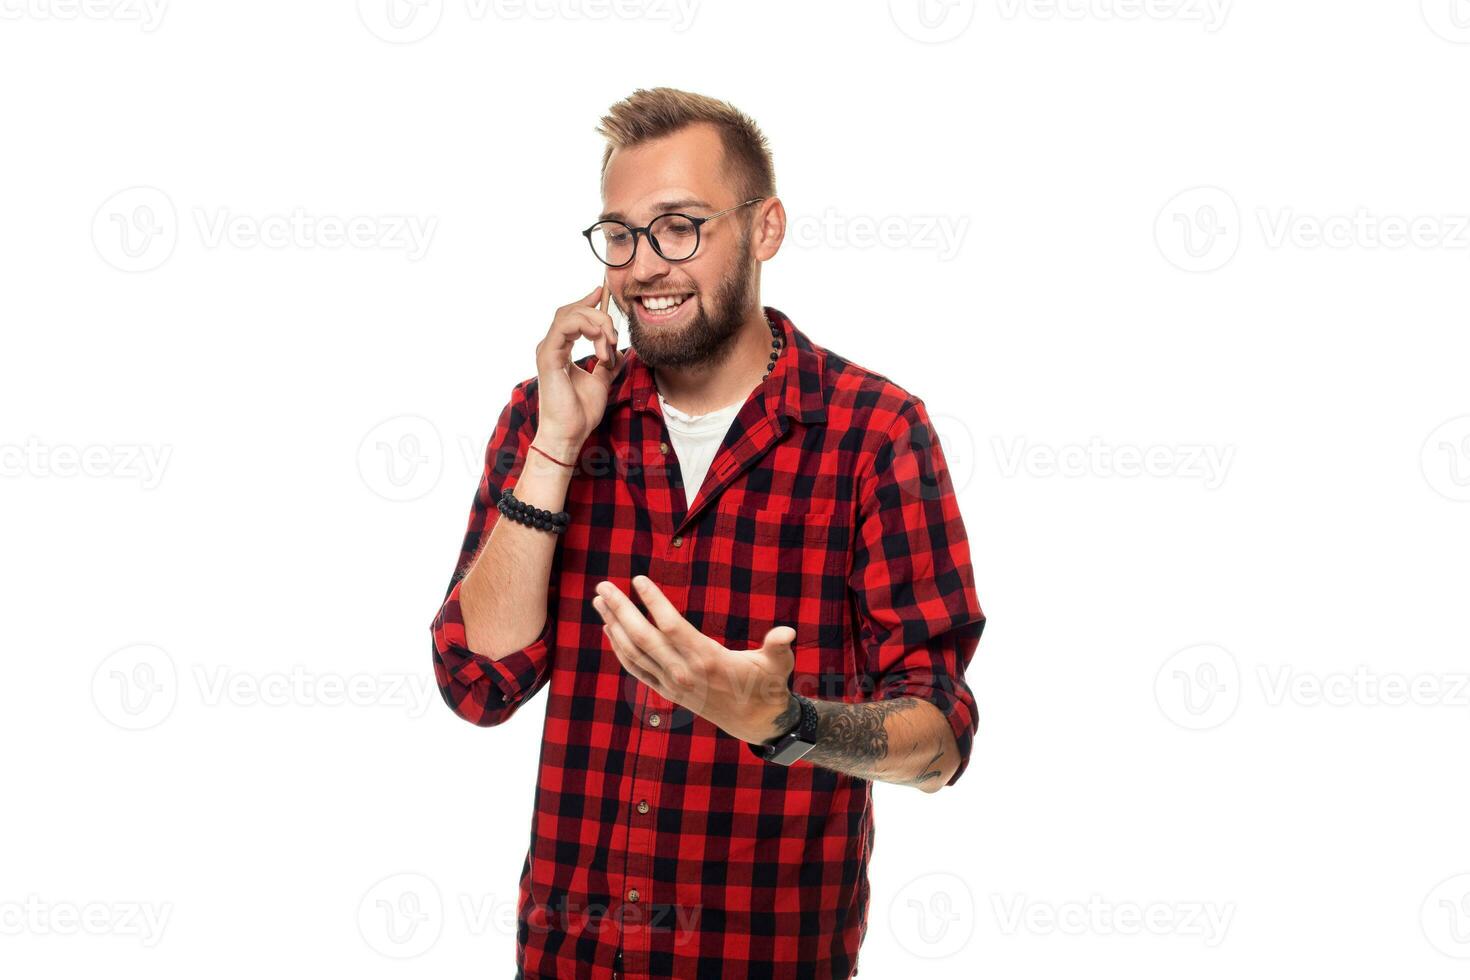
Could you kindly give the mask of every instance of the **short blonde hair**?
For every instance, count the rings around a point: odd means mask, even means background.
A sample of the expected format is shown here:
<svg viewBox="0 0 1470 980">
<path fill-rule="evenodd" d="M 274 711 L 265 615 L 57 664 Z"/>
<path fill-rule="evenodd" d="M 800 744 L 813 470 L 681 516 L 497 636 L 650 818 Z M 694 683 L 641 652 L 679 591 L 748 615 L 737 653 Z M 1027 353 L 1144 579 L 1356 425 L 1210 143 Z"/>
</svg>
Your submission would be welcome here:
<svg viewBox="0 0 1470 980">
<path fill-rule="evenodd" d="M 604 178 L 613 150 L 635 146 L 667 135 L 694 123 L 704 122 L 715 125 L 720 130 L 727 178 L 734 184 L 739 202 L 756 197 L 773 197 L 776 193 L 773 162 L 766 138 L 753 120 L 728 102 L 668 87 L 636 90 L 632 95 L 616 103 L 600 121 L 596 131 L 609 140 L 603 156 L 601 173 Z"/>
</svg>

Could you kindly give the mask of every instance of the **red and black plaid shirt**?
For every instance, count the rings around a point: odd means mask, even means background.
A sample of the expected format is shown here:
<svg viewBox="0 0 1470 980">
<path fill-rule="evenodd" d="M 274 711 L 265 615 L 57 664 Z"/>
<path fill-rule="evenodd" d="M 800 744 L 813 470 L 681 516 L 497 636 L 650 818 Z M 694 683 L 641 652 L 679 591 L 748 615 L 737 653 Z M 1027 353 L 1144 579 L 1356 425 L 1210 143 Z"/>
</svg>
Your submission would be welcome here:
<svg viewBox="0 0 1470 980">
<path fill-rule="evenodd" d="M 545 685 L 548 693 L 530 845 L 519 883 L 517 961 L 524 978 L 609 977 L 619 957 L 626 977 L 846 978 L 854 973 L 869 906 L 867 868 L 873 840 L 871 782 L 801 761 L 788 767 L 762 760 L 751 747 L 651 690 L 620 668 L 590 599 L 605 578 L 633 597 L 632 576 L 646 573 L 699 630 L 731 649 L 752 649 L 777 624 L 795 628 L 793 690 L 814 698 L 855 701 L 913 695 L 936 704 L 953 727 L 964 772 L 977 723 L 976 703 L 963 677 L 985 624 L 973 582 L 967 538 L 945 461 L 922 402 L 883 377 L 813 343 L 778 310 L 764 310 L 786 336 L 776 367 L 738 412 L 694 500 L 688 503 L 648 367 L 629 349 L 612 386 L 604 419 L 582 447 L 564 506 L 571 519 L 552 560 L 546 628 L 533 643 L 495 661 L 467 649 L 459 582 L 497 518 L 499 491 L 515 484 L 537 426 L 537 378 L 519 383 L 498 419 L 449 592 L 432 625 L 434 668 L 443 697 L 458 715 L 482 727 L 504 723 Z"/>
</svg>

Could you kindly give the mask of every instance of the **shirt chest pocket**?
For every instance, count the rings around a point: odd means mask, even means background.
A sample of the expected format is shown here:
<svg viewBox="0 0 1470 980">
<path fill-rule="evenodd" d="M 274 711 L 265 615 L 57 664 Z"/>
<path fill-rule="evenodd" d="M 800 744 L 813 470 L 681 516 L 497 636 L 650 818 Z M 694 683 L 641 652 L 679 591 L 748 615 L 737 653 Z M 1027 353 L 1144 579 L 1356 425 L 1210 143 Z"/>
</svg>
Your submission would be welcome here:
<svg viewBox="0 0 1470 980">
<path fill-rule="evenodd" d="M 760 644 L 767 630 L 781 624 L 796 629 L 798 643 L 821 640 L 840 647 L 845 612 L 847 548 L 845 525 L 833 510 L 781 507 L 721 511 L 716 520 L 716 545 L 711 552 L 710 580 L 720 598 L 713 604 L 723 606 L 725 632 L 732 643 Z"/>
</svg>

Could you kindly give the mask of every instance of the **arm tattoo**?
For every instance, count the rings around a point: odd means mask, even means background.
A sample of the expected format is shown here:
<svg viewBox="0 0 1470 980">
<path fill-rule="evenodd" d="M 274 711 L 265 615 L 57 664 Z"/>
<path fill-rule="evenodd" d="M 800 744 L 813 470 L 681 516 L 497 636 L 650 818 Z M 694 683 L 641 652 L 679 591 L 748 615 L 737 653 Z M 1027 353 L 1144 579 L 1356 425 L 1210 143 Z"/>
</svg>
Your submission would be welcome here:
<svg viewBox="0 0 1470 980">
<path fill-rule="evenodd" d="M 906 752 L 891 753 L 888 723 L 890 717 L 907 713 L 925 702 L 912 696 L 864 703 L 850 703 L 818 700 L 814 702 L 818 711 L 817 743 L 803 760 L 859 778 L 875 779 L 922 788 L 930 787 L 943 774 L 936 765 L 946 753 L 943 741 L 923 747 L 915 740 Z M 788 727 L 799 718 L 799 708 L 797 714 L 784 722 Z M 902 767 L 903 772 L 893 772 L 895 765 Z"/>
</svg>

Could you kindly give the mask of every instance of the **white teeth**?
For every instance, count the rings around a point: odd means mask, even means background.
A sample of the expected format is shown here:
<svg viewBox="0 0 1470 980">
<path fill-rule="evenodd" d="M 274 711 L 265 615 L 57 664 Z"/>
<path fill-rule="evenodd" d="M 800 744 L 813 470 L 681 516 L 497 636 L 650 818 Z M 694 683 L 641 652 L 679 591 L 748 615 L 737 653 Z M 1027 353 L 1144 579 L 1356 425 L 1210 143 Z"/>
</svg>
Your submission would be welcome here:
<svg viewBox="0 0 1470 980">
<path fill-rule="evenodd" d="M 672 308 L 681 304 L 687 297 L 641 297 L 642 306 L 652 311 L 659 311 Z"/>
</svg>

